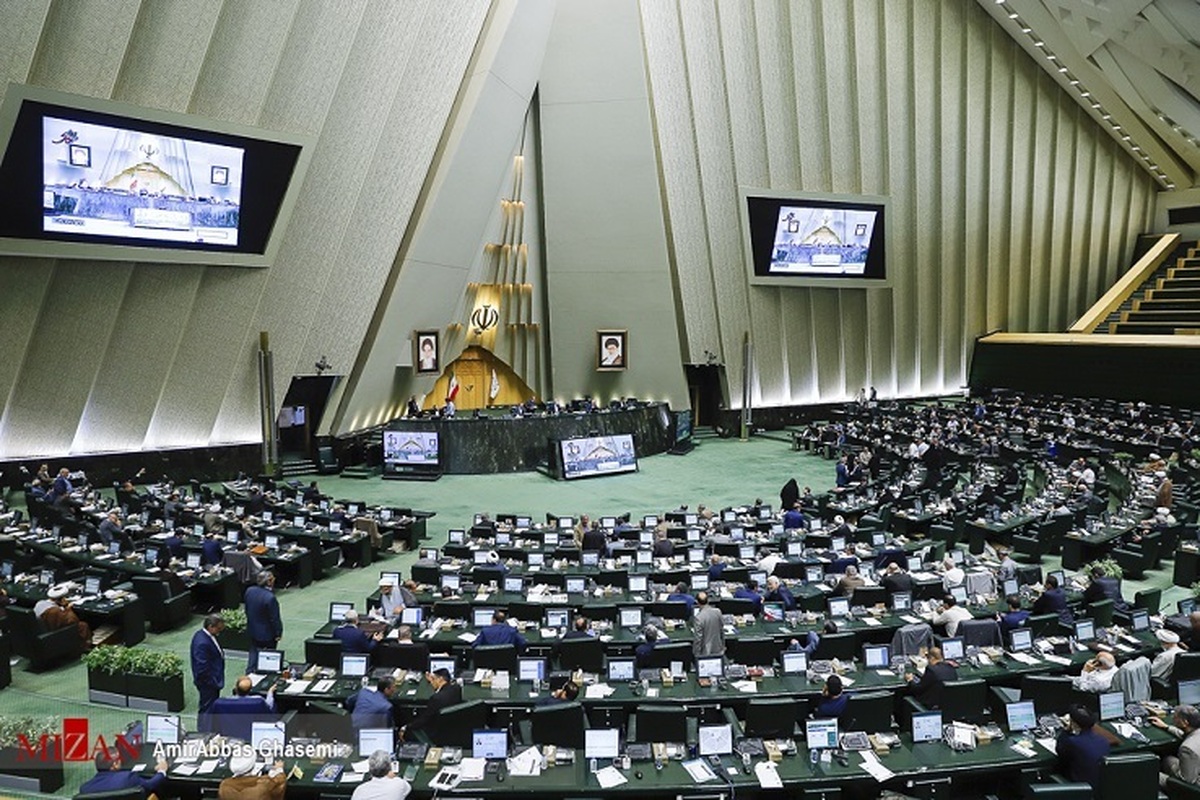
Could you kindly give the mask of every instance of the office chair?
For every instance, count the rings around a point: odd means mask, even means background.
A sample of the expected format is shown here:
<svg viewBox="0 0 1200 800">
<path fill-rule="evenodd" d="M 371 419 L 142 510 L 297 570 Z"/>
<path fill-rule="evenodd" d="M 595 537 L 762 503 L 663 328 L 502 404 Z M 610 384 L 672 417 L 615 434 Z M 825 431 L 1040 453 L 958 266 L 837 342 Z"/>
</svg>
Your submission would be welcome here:
<svg viewBox="0 0 1200 800">
<path fill-rule="evenodd" d="M 687 713 L 684 708 L 673 706 L 642 705 L 631 715 L 629 723 L 629 741 L 649 743 L 660 742 L 684 742 L 688 741 L 687 730 Z"/>
<path fill-rule="evenodd" d="M 487 645 L 472 648 L 472 664 L 475 669 L 487 669 L 497 671 L 506 671 L 515 675 L 517 663 L 517 651 L 515 646 L 511 644 Z"/>
<path fill-rule="evenodd" d="M 807 701 L 793 698 L 754 698 L 747 702 L 743 726 L 743 732 L 746 737 L 769 738 L 791 738 L 801 734 L 799 719 L 808 714 Z"/>
<path fill-rule="evenodd" d="M 584 748 L 585 731 L 588 727 L 583 705 L 577 701 L 534 708 L 530 716 L 530 732 L 529 743 L 535 745 L 552 745 L 580 749 Z"/>
</svg>

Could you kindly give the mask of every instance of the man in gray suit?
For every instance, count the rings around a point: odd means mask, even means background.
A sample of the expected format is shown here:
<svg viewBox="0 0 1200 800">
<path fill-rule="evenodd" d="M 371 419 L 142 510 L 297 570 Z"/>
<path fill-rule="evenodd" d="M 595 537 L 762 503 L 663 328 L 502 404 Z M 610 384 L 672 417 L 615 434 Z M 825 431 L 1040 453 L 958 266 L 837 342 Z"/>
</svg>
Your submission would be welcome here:
<svg viewBox="0 0 1200 800">
<path fill-rule="evenodd" d="M 1150 720 L 1152 724 L 1165 729 L 1174 736 L 1182 739 L 1177 756 L 1164 756 L 1162 764 L 1163 772 L 1160 773 L 1160 785 L 1164 785 L 1168 776 L 1177 778 L 1189 784 L 1200 784 L 1200 710 L 1190 705 L 1179 705 L 1174 711 L 1173 724 L 1169 725 L 1160 718 L 1151 716 Z"/>
<path fill-rule="evenodd" d="M 723 655 L 725 651 L 725 643 L 722 613 L 716 608 L 709 605 L 707 592 L 701 591 L 696 598 L 697 604 L 692 623 L 693 629 L 693 645 L 694 655 L 698 657 Z"/>
</svg>

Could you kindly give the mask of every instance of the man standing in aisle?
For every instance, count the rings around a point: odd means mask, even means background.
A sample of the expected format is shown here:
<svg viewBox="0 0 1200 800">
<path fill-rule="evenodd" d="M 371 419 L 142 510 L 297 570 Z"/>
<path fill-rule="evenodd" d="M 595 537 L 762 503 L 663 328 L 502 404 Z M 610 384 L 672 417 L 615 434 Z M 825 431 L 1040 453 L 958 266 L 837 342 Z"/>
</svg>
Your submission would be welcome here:
<svg viewBox="0 0 1200 800">
<path fill-rule="evenodd" d="M 248 633 L 251 640 L 247 665 L 247 672 L 252 672 L 256 669 L 258 649 L 274 649 L 282 636 L 283 628 L 279 604 L 273 590 L 275 581 L 273 573 L 269 571 L 264 571 L 259 574 L 255 585 L 246 589 L 244 601 Z"/>
<path fill-rule="evenodd" d="M 696 599 L 697 605 L 692 622 L 693 630 L 693 650 L 696 657 L 724 655 L 725 649 L 725 640 L 723 626 L 723 618 L 720 610 L 710 605 L 707 592 L 700 591 Z"/>
<path fill-rule="evenodd" d="M 205 618 L 201 629 L 195 632 L 191 640 L 190 652 L 193 681 L 199 693 L 199 702 L 197 712 L 197 727 L 200 732 L 208 732 L 212 730 L 210 715 L 211 707 L 219 696 L 224 684 L 225 674 L 224 653 L 216 638 L 224 628 L 224 621 L 220 614 L 209 614 Z"/>
</svg>

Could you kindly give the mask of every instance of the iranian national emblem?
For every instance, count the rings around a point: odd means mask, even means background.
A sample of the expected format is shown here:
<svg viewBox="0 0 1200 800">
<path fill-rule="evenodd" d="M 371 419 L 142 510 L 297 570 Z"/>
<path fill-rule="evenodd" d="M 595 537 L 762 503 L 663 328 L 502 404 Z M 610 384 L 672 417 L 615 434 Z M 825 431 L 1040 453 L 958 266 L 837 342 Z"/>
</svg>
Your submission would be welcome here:
<svg viewBox="0 0 1200 800">
<path fill-rule="evenodd" d="M 475 333 L 480 335 L 492 328 L 497 324 L 499 316 L 498 309 L 486 303 L 472 313 L 471 320 Z"/>
</svg>

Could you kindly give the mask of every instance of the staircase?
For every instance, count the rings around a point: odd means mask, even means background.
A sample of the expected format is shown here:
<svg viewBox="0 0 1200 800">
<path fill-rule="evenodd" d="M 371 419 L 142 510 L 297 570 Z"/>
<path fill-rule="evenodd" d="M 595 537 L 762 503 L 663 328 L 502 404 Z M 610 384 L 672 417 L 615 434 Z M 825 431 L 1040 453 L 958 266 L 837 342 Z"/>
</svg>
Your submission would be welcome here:
<svg viewBox="0 0 1200 800">
<path fill-rule="evenodd" d="M 301 459 L 284 462 L 280 464 L 280 476 L 285 480 L 290 478 L 317 473 L 317 466 L 315 462 L 310 459 Z"/>
<path fill-rule="evenodd" d="M 1096 329 L 1096 333 L 1125 334 L 1153 334 L 1200 333 L 1200 243 L 1191 241 L 1181 243 L 1159 269 L 1155 271 L 1131 297 L 1117 309 Z"/>
</svg>

